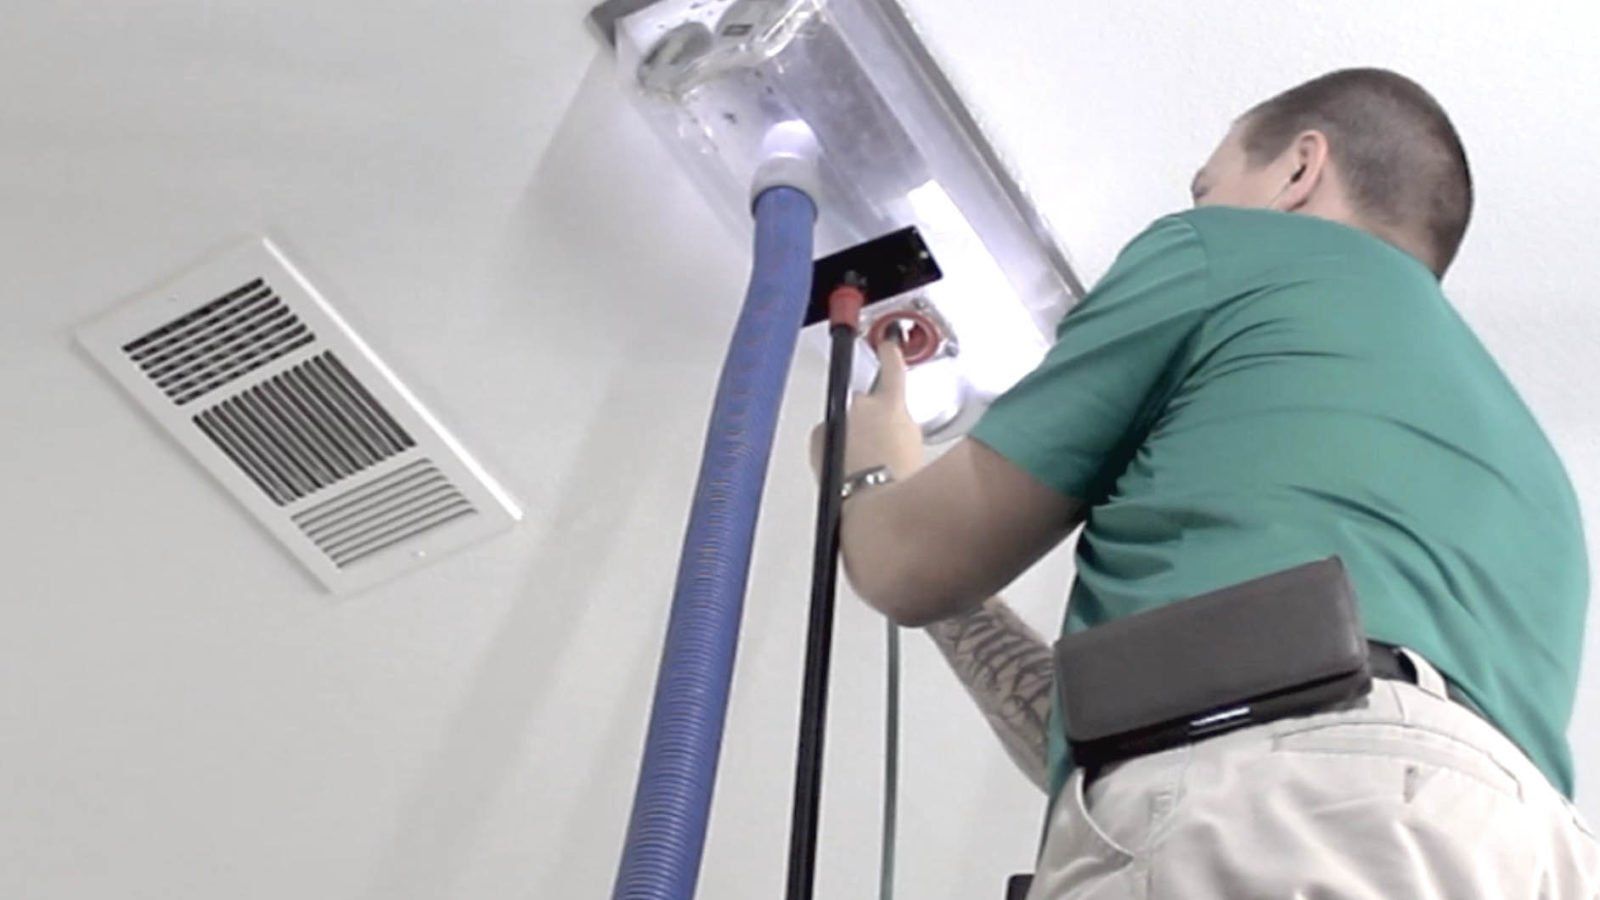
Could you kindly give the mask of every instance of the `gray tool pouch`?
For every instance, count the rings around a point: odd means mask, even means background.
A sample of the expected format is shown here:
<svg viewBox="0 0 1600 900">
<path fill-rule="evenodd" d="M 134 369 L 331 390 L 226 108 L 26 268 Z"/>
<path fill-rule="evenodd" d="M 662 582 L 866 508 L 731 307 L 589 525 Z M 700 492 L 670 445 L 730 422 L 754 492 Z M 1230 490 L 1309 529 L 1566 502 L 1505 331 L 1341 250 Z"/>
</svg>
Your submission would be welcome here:
<svg viewBox="0 0 1600 900">
<path fill-rule="evenodd" d="M 1077 765 L 1088 767 L 1163 749 L 1241 727 L 1304 712 L 1366 694 L 1371 683 L 1367 644 L 1345 568 L 1337 556 L 1301 565 L 1062 637 L 1055 645 L 1056 677 L 1065 733 Z"/>
</svg>

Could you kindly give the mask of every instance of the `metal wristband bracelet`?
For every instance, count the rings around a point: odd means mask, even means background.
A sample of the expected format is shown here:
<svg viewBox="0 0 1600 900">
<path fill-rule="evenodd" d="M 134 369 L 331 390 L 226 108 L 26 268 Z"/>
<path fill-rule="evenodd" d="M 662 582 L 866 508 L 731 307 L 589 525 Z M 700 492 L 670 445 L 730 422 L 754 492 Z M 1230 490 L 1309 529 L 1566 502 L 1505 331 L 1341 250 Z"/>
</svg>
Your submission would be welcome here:
<svg viewBox="0 0 1600 900">
<path fill-rule="evenodd" d="M 891 471 L 887 465 L 877 465 L 848 475 L 842 482 L 841 489 L 841 500 L 846 500 L 856 493 L 867 488 L 890 483 L 895 480 Z"/>
</svg>

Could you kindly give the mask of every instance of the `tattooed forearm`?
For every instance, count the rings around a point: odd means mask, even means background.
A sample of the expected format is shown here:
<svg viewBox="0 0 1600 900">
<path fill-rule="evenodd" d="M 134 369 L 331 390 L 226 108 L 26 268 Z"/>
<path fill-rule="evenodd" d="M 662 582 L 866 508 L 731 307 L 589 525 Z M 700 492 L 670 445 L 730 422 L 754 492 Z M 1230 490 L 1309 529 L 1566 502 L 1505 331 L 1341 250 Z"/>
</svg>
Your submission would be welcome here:
<svg viewBox="0 0 1600 900">
<path fill-rule="evenodd" d="M 1046 732 L 1053 681 L 1053 664 L 1050 646 L 998 598 L 989 598 L 977 611 L 934 623 L 926 629 L 978 705 L 1014 761 L 1034 783 L 1044 790 L 1046 783 Z"/>
</svg>

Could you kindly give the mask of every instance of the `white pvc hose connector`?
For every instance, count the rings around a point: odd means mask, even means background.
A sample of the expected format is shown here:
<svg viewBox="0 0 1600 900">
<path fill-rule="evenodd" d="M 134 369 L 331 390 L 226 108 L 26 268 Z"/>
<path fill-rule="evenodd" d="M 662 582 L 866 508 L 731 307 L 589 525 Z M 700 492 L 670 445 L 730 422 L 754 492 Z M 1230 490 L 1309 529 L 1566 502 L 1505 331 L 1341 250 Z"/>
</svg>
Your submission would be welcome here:
<svg viewBox="0 0 1600 900">
<path fill-rule="evenodd" d="M 758 165 L 753 178 L 750 197 L 752 209 L 757 198 L 773 187 L 792 187 L 804 192 L 816 203 L 820 198 L 821 187 L 820 164 L 820 147 L 814 133 L 805 122 L 795 119 L 781 122 L 771 127 L 763 137 L 761 149 L 762 160 Z"/>
</svg>

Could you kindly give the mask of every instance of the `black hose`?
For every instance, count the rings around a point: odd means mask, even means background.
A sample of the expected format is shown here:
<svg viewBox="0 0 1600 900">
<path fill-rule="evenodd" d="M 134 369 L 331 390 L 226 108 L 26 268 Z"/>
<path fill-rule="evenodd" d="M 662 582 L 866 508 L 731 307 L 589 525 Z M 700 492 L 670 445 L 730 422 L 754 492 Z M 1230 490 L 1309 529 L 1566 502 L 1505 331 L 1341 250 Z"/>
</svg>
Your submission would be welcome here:
<svg viewBox="0 0 1600 900">
<path fill-rule="evenodd" d="M 848 400 L 856 328 L 848 324 L 833 324 L 830 329 L 831 349 L 824 430 L 810 610 L 791 827 L 787 900 L 810 900 L 813 893 L 829 671 L 839 556 L 839 528 Z"/>
</svg>

